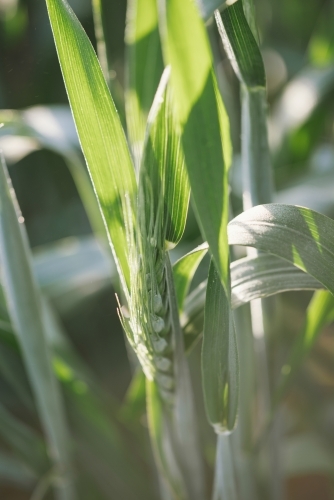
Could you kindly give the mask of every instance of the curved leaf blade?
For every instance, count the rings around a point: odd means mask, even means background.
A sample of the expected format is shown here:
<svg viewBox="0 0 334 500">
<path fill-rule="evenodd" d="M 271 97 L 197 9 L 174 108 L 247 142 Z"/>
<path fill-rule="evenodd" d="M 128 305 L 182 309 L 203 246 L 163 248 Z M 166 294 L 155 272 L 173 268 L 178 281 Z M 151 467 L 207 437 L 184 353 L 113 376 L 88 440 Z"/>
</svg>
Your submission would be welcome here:
<svg viewBox="0 0 334 500">
<path fill-rule="evenodd" d="M 180 311 L 182 311 L 184 302 L 188 292 L 190 284 L 197 269 L 202 260 L 206 254 L 208 250 L 208 245 L 204 243 L 187 254 L 177 261 L 173 266 L 173 272 L 174 282 L 178 305 Z"/>
<path fill-rule="evenodd" d="M 46 0 L 50 20 L 62 72 L 81 145 L 109 235 L 117 266 L 124 285 L 129 283 L 129 272 L 127 250 L 126 225 L 131 223 L 130 219 L 133 215 L 134 200 L 136 189 L 134 170 L 123 129 L 99 63 L 93 48 L 88 38 L 79 22 L 66 0 Z"/>
<path fill-rule="evenodd" d="M 229 244 L 236 245 L 252 246 L 262 251 L 271 253 L 289 261 L 312 276 L 321 283 L 334 295 L 334 221 L 323 215 L 306 208 L 287 205 L 269 204 L 255 207 L 243 213 L 231 221 L 228 226 Z"/>
<path fill-rule="evenodd" d="M 236 261 L 231 264 L 232 309 L 235 309 L 253 300 L 265 298 L 280 293 L 288 291 L 309 290 L 315 290 L 323 288 L 322 284 L 314 278 L 290 263 L 276 256 L 269 254 L 260 254 L 255 257 L 247 257 Z M 182 326 L 185 336 L 185 347 L 188 352 L 195 344 L 199 339 L 203 331 L 203 324 L 205 297 L 207 281 L 203 281 L 186 299 L 184 305 L 184 310 L 182 318 Z"/>
</svg>

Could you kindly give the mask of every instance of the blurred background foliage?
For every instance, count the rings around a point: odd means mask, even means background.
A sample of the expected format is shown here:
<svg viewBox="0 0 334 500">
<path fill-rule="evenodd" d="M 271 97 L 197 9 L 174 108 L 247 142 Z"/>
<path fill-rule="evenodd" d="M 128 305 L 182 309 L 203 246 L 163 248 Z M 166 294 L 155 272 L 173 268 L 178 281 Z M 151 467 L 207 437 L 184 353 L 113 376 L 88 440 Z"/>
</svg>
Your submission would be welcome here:
<svg viewBox="0 0 334 500">
<path fill-rule="evenodd" d="M 127 348 L 116 311 L 115 292 L 118 286 L 113 263 L 104 239 L 69 109 L 48 19 L 44 0 L 0 0 L 0 123 L 7 125 L 0 130 L 0 147 L 4 151 L 13 183 L 25 221 L 33 253 L 36 276 L 51 308 L 53 324 L 54 369 L 62 385 L 77 451 L 76 471 L 81 499 L 157 499 L 158 486 L 146 431 L 144 383 Z M 268 81 L 269 123 L 270 141 L 277 193 L 275 197 L 277 202 L 303 205 L 334 217 L 334 0 L 256 0 L 256 9 L 259 32 Z M 289 500 L 333 498 L 334 454 L 334 350 L 333 327 L 328 326 L 300 371 L 282 408 L 285 425 L 282 453 Z M 53 479 L 45 452 L 40 427 L 18 346 L 12 335 L 4 300 L 0 294 L 0 496 L 7 500 L 53 498 L 47 487 Z M 241 211 L 240 126 L 239 85 L 224 53 L 214 23 L 208 26 L 216 58 L 218 78 L 230 117 L 234 156 L 231 178 L 231 204 L 234 215 Z M 102 0 L 112 94 L 124 122 L 124 39 L 126 4 L 125 0 Z M 282 294 L 280 305 L 280 329 L 268 344 L 272 385 L 279 365 L 283 366 L 288 350 L 303 324 L 310 292 Z M 90 0 L 70 0 L 72 6 L 95 46 L 94 26 Z M 208 478 L 212 475 L 214 459 L 214 438 L 202 414 L 202 439 L 205 444 Z M 200 234 L 191 211 L 180 251 L 185 252 L 200 242 Z M 207 263 L 205 259 L 195 279 L 196 285 L 204 278 Z M 198 372 L 193 373 L 198 401 L 202 398 Z M 194 366 L 198 366 L 199 346 L 190 354 Z M 262 463 L 258 472 L 260 483 L 265 467 Z M 267 488 L 263 483 L 263 499 Z"/>
</svg>

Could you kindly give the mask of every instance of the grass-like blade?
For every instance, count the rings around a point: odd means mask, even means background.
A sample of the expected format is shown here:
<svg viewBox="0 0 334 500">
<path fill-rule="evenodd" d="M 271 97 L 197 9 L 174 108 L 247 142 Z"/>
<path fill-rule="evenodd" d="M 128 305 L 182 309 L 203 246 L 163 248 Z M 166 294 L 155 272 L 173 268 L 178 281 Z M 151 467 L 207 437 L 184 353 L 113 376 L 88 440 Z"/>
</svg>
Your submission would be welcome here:
<svg viewBox="0 0 334 500">
<path fill-rule="evenodd" d="M 334 294 L 334 221 L 323 215 L 306 208 L 288 205 L 269 204 L 255 207 L 241 214 L 230 222 L 228 228 L 229 244 L 234 245 L 252 246 L 262 251 L 271 253 L 289 261 L 312 276 Z"/>
<path fill-rule="evenodd" d="M 296 373 L 314 345 L 324 327 L 329 324 L 334 320 L 334 298 L 332 294 L 327 291 L 317 291 L 314 295 L 307 309 L 305 322 L 303 327 L 293 345 L 287 360 L 282 370 L 282 376 L 277 389 L 274 399 L 274 404 L 277 405 L 283 398 L 290 386 Z"/>
<path fill-rule="evenodd" d="M 229 300 L 223 287 L 213 261 L 210 266 L 208 280 L 206 297 L 202 354 L 202 366 L 204 397 L 207 415 L 210 422 L 218 433 L 230 432 L 235 426 L 237 414 L 239 389 L 239 376 L 238 357 L 233 317 Z"/>
<path fill-rule="evenodd" d="M 271 254 L 260 254 L 255 257 L 247 257 L 236 261 L 231 264 L 231 271 L 232 309 L 236 309 L 244 304 L 248 303 L 252 300 L 265 298 L 276 294 L 288 291 L 311 290 L 315 290 L 323 288 L 322 284 L 314 278 L 287 261 Z M 185 334 L 185 343 L 187 352 L 193 347 L 200 337 L 203 331 L 204 309 L 207 281 L 205 280 L 189 294 L 184 303 L 184 309 L 182 319 L 182 327 Z"/>
<path fill-rule="evenodd" d="M 182 311 L 185 298 L 186 298 L 192 279 L 200 263 L 206 254 L 208 250 L 208 246 L 204 243 L 187 254 L 180 259 L 174 264 L 173 269 L 174 282 L 179 310 Z"/>
<path fill-rule="evenodd" d="M 269 297 L 278 293 L 294 290 L 314 290 L 323 288 L 322 284 L 314 278 L 289 262 L 271 254 L 261 254 L 254 257 L 247 257 L 236 261 L 231 264 L 232 300 L 232 308 L 235 309 L 244 304 L 256 299 Z"/>
<path fill-rule="evenodd" d="M 0 172 L 0 253 L 4 285 L 4 290 L 12 323 L 18 337 L 28 374 L 34 393 L 41 421 L 48 440 L 51 455 L 60 475 L 65 481 L 59 483 L 57 491 L 59 500 L 72 500 L 74 496 L 73 485 L 70 480 L 71 457 L 69 435 L 60 392 L 53 371 L 51 363 L 51 354 L 48 347 L 43 323 L 40 298 L 32 272 L 27 238 L 18 208 L 17 203 L 4 162 L 2 157 Z"/>
<path fill-rule="evenodd" d="M 127 246 L 126 227 L 132 215 L 136 186 L 134 170 L 123 129 L 113 101 L 94 50 L 86 34 L 66 0 L 46 0 L 49 16 L 64 80 L 80 141 L 108 231 L 119 272 L 124 286 L 129 283 L 129 271 Z"/>
<path fill-rule="evenodd" d="M 216 10 L 215 17 L 219 32 L 226 52 L 229 58 L 235 72 L 242 83 L 249 89 L 256 89 L 260 87 L 264 88 L 266 84 L 266 80 L 264 66 L 261 54 L 259 48 L 245 16 L 243 6 L 242 0 L 238 0 L 223 10 L 221 14 Z"/>
<path fill-rule="evenodd" d="M 229 294 L 229 256 L 227 243 L 226 228 L 228 217 L 228 184 L 227 173 L 231 158 L 231 148 L 228 120 L 213 71 L 212 56 L 206 30 L 195 4 L 190 1 L 168 0 L 162 3 L 160 17 L 164 56 L 166 63 L 171 65 L 171 84 L 177 117 L 181 129 L 183 146 L 195 210 L 203 237 L 207 240 L 221 279 Z"/>
<path fill-rule="evenodd" d="M 145 218 L 148 225 L 152 222 L 152 212 L 154 216 L 154 222 L 163 225 L 163 237 L 162 246 L 166 244 L 170 248 L 176 245 L 181 238 L 185 227 L 188 209 L 190 191 L 187 172 L 186 170 L 180 136 L 174 114 L 170 92 L 168 86 L 170 68 L 166 68 L 163 74 L 148 118 L 145 142 L 140 174 L 143 178 L 141 184 L 144 190 L 144 202 L 141 210 L 145 210 Z"/>
<path fill-rule="evenodd" d="M 145 136 L 146 122 L 164 68 L 159 34 L 157 4 L 156 0 L 130 0 L 127 7 L 126 46 L 126 89 L 125 96 L 127 129 L 135 164 L 139 168 L 140 160 Z"/>
</svg>

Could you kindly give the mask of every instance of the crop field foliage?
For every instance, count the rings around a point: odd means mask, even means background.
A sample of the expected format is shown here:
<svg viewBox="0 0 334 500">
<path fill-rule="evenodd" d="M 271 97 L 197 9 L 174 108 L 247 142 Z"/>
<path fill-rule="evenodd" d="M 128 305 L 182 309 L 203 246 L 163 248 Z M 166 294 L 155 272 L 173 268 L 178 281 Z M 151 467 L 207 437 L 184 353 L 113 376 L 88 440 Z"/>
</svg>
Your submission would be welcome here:
<svg viewBox="0 0 334 500">
<path fill-rule="evenodd" d="M 66 0 L 45 0 L 44 14 L 48 16 L 68 104 L 0 110 L 0 391 L 0 498 L 29 500 L 265 500 L 332 499 L 334 490 L 334 363 L 334 195 L 334 40 L 330 23 L 334 18 L 334 4 L 328 0 L 319 10 L 311 1 L 304 19 L 306 47 L 299 58 L 284 42 L 275 50 L 264 47 L 261 28 L 279 13 L 294 34 L 293 7 L 264 0 L 127 0 L 122 64 L 113 59 L 112 26 L 106 0 L 88 2 L 92 21 L 86 31 L 77 16 L 84 7 Z M 42 169 L 51 172 L 51 158 L 57 158 L 73 186 L 89 231 L 59 239 L 44 233 L 46 244 L 31 244 L 39 234 L 22 205 L 30 180 L 16 190 L 19 163 L 45 150 L 50 155 Z M 27 21 L 24 1 L 0 2 L 0 17 L 8 46 Z M 95 311 L 86 333 L 71 334 L 71 323 L 85 330 L 85 318 L 91 310 Z M 108 335 L 120 339 L 113 345 L 99 333 L 99 325 L 106 323 Z M 69 213 L 60 211 L 55 220 L 63 228 Z M 99 312 L 106 293 L 108 304 Z"/>
</svg>

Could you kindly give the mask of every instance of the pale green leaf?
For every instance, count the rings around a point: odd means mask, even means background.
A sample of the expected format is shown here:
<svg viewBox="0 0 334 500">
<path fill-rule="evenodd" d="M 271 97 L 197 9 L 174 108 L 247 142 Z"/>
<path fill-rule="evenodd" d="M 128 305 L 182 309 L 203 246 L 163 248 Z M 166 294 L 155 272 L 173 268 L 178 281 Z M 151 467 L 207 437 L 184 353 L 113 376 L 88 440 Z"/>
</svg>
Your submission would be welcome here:
<svg viewBox="0 0 334 500">
<path fill-rule="evenodd" d="M 179 310 L 182 311 L 185 298 L 186 298 L 192 279 L 200 263 L 206 254 L 208 250 L 207 244 L 203 244 L 198 247 L 184 256 L 180 259 L 174 264 L 173 269 L 174 282 Z"/>
<path fill-rule="evenodd" d="M 24 360 L 36 400 L 39 413 L 49 444 L 52 457 L 61 474 L 69 475 L 71 458 L 69 436 L 61 397 L 58 385 L 54 376 L 51 363 L 51 354 L 47 345 L 42 316 L 40 297 L 32 272 L 27 238 L 11 185 L 3 159 L 0 171 L 0 253 L 5 295 L 11 320 L 17 334 Z M 62 500 L 73 500 L 73 486 L 70 481 L 66 484 L 61 484 L 58 488 L 58 498 Z"/>
<path fill-rule="evenodd" d="M 78 20 L 65 0 L 46 0 L 50 20 L 60 63 L 69 99 L 80 141 L 109 234 L 117 266 L 124 286 L 129 283 L 128 250 L 126 232 L 126 228 L 131 222 L 133 216 L 134 200 L 136 189 L 134 170 L 122 126 L 93 48 L 88 38 Z"/>
<path fill-rule="evenodd" d="M 295 290 L 314 290 L 323 288 L 322 284 L 314 278 L 296 267 L 292 264 L 276 256 L 269 254 L 260 254 L 255 257 L 248 257 L 231 263 L 231 284 L 232 308 L 235 309 L 253 300 L 267 297 L 283 292 Z M 184 306 L 184 312 L 182 318 L 182 325 L 185 335 L 185 343 L 187 351 L 192 348 L 201 336 L 203 329 L 203 324 L 205 297 L 207 281 L 204 281 L 186 298 Z"/>
<path fill-rule="evenodd" d="M 230 164 L 231 150 L 228 119 L 219 92 L 212 65 L 212 56 L 206 30 L 193 1 L 166 0 L 161 9 L 161 28 L 165 61 L 171 65 L 171 84 L 177 117 L 182 132 L 182 141 L 196 215 L 203 237 L 207 240 L 222 281 L 229 294 L 229 257 L 226 233 L 226 227 L 228 219 L 228 185 L 227 172 Z"/>
<path fill-rule="evenodd" d="M 217 445 L 215 469 L 213 500 L 237 500 L 238 497 L 237 492 L 236 482 L 233 464 L 234 464 L 233 456 L 231 447 L 230 438 L 228 435 L 220 435 L 217 439 Z"/>
<path fill-rule="evenodd" d="M 210 266 L 208 279 L 205 308 L 202 354 L 202 368 L 204 397 L 207 415 L 210 422 L 218 433 L 230 432 L 234 428 L 237 416 L 239 388 L 239 374 L 238 357 L 233 317 L 228 298 L 220 280 L 213 261 Z"/>
<path fill-rule="evenodd" d="M 236 245 L 252 246 L 262 251 L 271 253 L 289 261 L 315 278 L 326 288 L 334 294 L 334 221 L 326 216 L 305 208 L 287 205 L 269 204 L 255 207 L 243 213 L 231 221 L 228 226 L 229 244 Z"/>
</svg>

